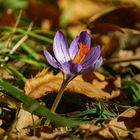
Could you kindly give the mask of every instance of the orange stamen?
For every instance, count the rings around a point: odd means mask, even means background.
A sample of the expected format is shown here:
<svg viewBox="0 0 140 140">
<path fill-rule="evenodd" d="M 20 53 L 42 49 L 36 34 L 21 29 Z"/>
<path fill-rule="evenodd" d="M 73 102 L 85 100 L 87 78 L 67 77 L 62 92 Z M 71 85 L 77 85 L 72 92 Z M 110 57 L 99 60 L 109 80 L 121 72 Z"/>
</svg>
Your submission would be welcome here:
<svg viewBox="0 0 140 140">
<path fill-rule="evenodd" d="M 88 46 L 83 44 L 80 42 L 79 44 L 78 42 L 79 48 L 79 49 L 75 56 L 73 60 L 73 63 L 78 63 L 82 62 L 82 61 L 84 58 L 86 54 L 89 50 L 89 47 Z"/>
</svg>

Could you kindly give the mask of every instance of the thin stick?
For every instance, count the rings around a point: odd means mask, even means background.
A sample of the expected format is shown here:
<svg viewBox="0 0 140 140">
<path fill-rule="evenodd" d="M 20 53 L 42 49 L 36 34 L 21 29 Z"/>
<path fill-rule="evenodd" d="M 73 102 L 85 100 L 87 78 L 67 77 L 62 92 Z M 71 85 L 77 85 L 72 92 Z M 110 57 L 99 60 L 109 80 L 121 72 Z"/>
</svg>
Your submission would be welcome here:
<svg viewBox="0 0 140 140">
<path fill-rule="evenodd" d="M 135 61 L 140 61 L 140 57 L 136 58 L 132 58 L 128 59 L 118 59 L 106 60 L 104 63 L 104 65 L 108 64 L 112 64 L 123 63 Z"/>
</svg>

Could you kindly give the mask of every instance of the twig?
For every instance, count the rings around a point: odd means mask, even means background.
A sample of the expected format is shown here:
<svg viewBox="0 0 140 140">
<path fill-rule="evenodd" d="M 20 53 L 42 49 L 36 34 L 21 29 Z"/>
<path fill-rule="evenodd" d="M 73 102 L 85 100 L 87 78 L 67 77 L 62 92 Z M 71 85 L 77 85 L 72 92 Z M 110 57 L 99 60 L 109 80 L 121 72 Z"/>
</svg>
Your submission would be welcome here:
<svg viewBox="0 0 140 140">
<path fill-rule="evenodd" d="M 129 62 L 136 61 L 140 61 L 140 57 L 136 58 L 132 58 L 128 59 L 118 59 L 106 60 L 103 64 L 103 65 L 110 64 L 124 63 Z"/>
</svg>

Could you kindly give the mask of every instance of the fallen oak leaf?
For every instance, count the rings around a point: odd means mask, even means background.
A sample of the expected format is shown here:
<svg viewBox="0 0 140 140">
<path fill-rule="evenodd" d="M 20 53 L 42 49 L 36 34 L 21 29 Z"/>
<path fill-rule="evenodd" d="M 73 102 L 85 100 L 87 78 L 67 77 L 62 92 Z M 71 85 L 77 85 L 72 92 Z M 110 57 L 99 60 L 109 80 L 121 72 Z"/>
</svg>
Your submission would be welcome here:
<svg viewBox="0 0 140 140">
<path fill-rule="evenodd" d="M 49 93 L 54 92 L 58 92 L 58 91 L 63 80 L 63 76 L 62 73 L 55 75 L 47 70 L 43 70 L 43 71 L 39 73 L 33 78 L 26 81 L 25 88 L 24 87 L 26 94 L 35 99 L 37 99 L 46 95 Z M 97 99 L 95 100 L 102 99 L 109 99 L 117 97 L 120 93 L 119 90 L 115 90 L 118 92 L 113 91 L 109 93 L 109 92 L 104 91 L 101 89 L 94 86 L 93 84 L 86 81 L 82 78 L 82 75 L 79 75 L 69 83 L 65 90 L 65 91 L 72 92 L 76 93 L 83 94 L 93 99 Z"/>
</svg>

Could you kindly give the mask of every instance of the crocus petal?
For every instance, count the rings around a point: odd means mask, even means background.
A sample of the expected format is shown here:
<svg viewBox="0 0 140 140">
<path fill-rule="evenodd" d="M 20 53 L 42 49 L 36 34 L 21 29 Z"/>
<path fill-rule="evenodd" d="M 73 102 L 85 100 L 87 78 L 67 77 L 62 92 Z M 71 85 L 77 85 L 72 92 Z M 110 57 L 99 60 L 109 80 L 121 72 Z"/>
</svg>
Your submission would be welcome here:
<svg viewBox="0 0 140 140">
<path fill-rule="evenodd" d="M 79 42 L 83 44 L 88 46 L 90 49 L 91 44 L 91 40 L 90 35 L 86 32 L 88 31 L 84 31 L 80 33 L 80 35 Z"/>
<path fill-rule="evenodd" d="M 59 68 L 59 64 L 60 65 L 55 59 L 48 51 L 44 49 L 44 53 L 47 60 L 49 64 L 56 68 Z"/>
<path fill-rule="evenodd" d="M 89 51 L 86 55 L 84 59 L 81 64 L 82 64 L 83 68 L 85 68 L 85 69 L 95 62 L 96 62 L 96 61 L 100 56 L 100 46 L 98 46 L 100 45 L 96 46 Z"/>
<path fill-rule="evenodd" d="M 70 58 L 73 59 L 74 58 L 76 54 L 79 49 L 78 44 L 79 36 L 76 36 L 72 42 L 69 49 Z"/>
<path fill-rule="evenodd" d="M 82 65 L 77 63 L 78 64 L 75 64 L 70 61 L 66 62 L 62 64 L 60 69 L 63 71 L 64 75 L 68 78 L 70 77 L 71 78 L 75 77 L 78 73 L 79 74 L 82 69 Z"/>
<path fill-rule="evenodd" d="M 100 57 L 100 58 L 95 61 L 97 62 L 94 62 L 88 67 L 82 69 L 81 72 L 82 73 L 86 73 L 93 70 L 96 70 L 102 65 L 103 61 L 102 57 Z"/>
<path fill-rule="evenodd" d="M 94 65 L 93 69 L 94 67 L 94 70 L 96 70 L 102 65 L 103 61 L 102 57 L 100 57 Z"/>
<path fill-rule="evenodd" d="M 55 37 L 54 36 L 53 48 L 54 54 L 57 60 L 61 63 L 62 63 L 66 62 L 70 60 L 69 54 L 68 50 L 69 52 L 68 47 L 68 43 L 67 43 L 65 35 L 60 31 L 57 31 Z"/>
</svg>

